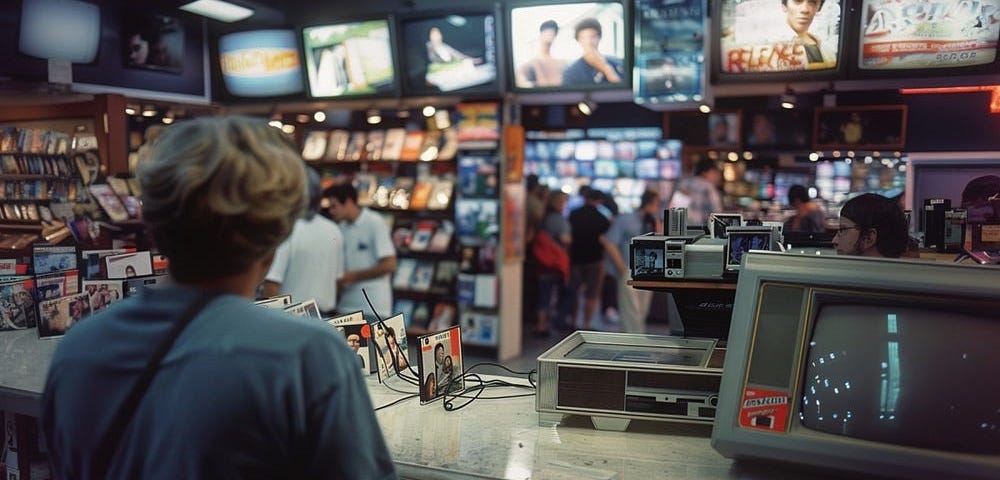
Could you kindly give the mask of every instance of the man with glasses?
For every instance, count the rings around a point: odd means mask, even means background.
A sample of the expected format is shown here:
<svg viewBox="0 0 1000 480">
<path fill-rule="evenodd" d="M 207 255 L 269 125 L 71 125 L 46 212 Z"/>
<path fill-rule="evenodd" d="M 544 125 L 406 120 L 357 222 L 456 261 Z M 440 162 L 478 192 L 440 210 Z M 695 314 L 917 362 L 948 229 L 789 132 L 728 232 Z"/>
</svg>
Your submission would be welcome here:
<svg viewBox="0 0 1000 480">
<path fill-rule="evenodd" d="M 903 211 L 898 203 L 878 194 L 866 193 L 853 198 L 844 204 L 840 213 L 840 226 L 833 240 L 838 254 L 894 258 L 900 258 L 908 247 L 908 228 Z"/>
</svg>

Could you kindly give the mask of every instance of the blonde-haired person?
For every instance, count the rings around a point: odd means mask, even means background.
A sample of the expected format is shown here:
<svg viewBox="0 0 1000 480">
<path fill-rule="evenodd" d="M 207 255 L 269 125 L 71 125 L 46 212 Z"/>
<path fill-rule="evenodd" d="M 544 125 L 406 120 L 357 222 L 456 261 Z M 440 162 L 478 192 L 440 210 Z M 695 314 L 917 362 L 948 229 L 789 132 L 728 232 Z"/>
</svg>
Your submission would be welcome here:
<svg viewBox="0 0 1000 480">
<path fill-rule="evenodd" d="M 42 403 L 42 422 L 55 478 L 189 478 L 396 478 L 395 473 L 355 359 L 342 337 L 325 325 L 254 306 L 250 299 L 264 276 L 276 247 L 288 236 L 305 203 L 305 167 L 293 144 L 278 130 L 255 118 L 226 117 L 191 120 L 167 128 L 138 174 L 143 188 L 144 220 L 161 251 L 168 256 L 172 282 L 162 288 L 149 289 L 98 314 L 70 330 L 57 349 L 50 368 Z M 147 389 L 120 431 L 110 428 L 146 365 L 175 323 L 189 311 L 197 312 L 169 348 Z M 120 439 L 119 443 L 101 441 L 106 438 Z"/>
</svg>

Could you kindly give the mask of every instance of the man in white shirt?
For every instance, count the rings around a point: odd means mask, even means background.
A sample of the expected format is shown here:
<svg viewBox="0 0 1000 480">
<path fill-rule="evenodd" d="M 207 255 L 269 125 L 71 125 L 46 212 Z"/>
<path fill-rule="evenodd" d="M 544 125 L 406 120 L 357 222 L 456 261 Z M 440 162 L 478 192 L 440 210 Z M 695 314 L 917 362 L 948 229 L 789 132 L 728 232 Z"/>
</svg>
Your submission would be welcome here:
<svg viewBox="0 0 1000 480">
<path fill-rule="evenodd" d="M 265 278 L 263 294 L 267 297 L 283 294 L 290 294 L 296 303 L 314 298 L 323 316 L 331 315 L 336 307 L 337 284 L 344 274 L 344 241 L 340 228 L 333 222 L 317 214 L 322 200 L 322 190 L 320 176 L 313 170 L 307 167 L 309 206 L 303 218 L 298 219 L 289 238 L 276 249 L 273 261 Z"/>
<path fill-rule="evenodd" d="M 337 305 L 337 311 L 342 313 L 363 310 L 366 319 L 385 318 L 392 314 L 392 294 L 390 280 L 397 267 L 396 255 L 387 224 L 378 214 L 357 204 L 358 192 L 349 182 L 332 186 L 323 192 L 324 202 L 328 201 L 327 211 L 334 220 L 338 222 L 344 237 L 344 261 L 345 271 L 340 281 L 341 297 Z M 366 291 L 376 311 L 372 311 L 364 297 L 362 291 Z"/>
</svg>

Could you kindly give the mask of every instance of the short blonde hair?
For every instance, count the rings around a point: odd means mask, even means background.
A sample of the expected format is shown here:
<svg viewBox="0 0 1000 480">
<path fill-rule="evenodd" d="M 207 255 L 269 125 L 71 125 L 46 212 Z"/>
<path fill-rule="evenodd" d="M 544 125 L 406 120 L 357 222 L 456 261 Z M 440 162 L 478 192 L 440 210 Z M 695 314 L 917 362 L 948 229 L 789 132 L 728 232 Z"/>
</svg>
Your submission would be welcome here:
<svg viewBox="0 0 1000 480">
<path fill-rule="evenodd" d="M 171 274 L 179 281 L 214 279 L 246 271 L 252 263 L 270 254 L 290 233 L 295 221 L 306 205 L 304 163 L 290 139 L 279 130 L 266 124 L 264 120 L 238 116 L 189 120 L 168 127 L 155 143 L 149 160 L 140 166 L 138 176 L 142 188 L 143 216 L 156 245 L 169 258 Z"/>
</svg>

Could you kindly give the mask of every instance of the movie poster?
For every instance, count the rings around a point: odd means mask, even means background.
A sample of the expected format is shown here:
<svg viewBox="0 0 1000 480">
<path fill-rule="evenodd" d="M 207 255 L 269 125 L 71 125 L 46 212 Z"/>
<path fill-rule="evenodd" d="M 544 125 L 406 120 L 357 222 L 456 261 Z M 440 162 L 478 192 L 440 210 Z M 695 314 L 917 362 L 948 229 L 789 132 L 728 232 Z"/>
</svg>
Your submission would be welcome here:
<svg viewBox="0 0 1000 480">
<path fill-rule="evenodd" d="M 732 74 L 805 71 L 834 69 L 838 65 L 841 28 L 842 0 L 724 0 L 721 7 L 720 72 Z"/>
<path fill-rule="evenodd" d="M 704 23 L 706 14 L 704 0 L 639 0 L 636 10 L 638 35 L 635 59 L 634 76 L 634 94 L 638 103 L 654 97 L 657 101 L 676 102 L 700 101 L 704 93 Z"/>
<path fill-rule="evenodd" d="M 994 62 L 1000 34 L 1000 0 L 925 1 L 907 0 L 865 0 L 863 5 L 858 67 L 867 70 L 884 70 L 959 67 L 988 64 Z"/>
</svg>

